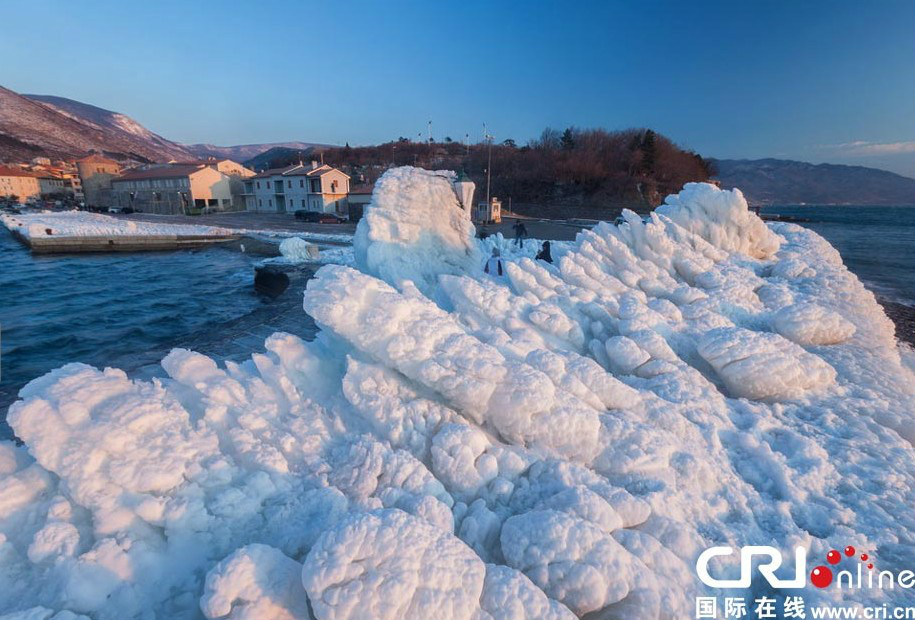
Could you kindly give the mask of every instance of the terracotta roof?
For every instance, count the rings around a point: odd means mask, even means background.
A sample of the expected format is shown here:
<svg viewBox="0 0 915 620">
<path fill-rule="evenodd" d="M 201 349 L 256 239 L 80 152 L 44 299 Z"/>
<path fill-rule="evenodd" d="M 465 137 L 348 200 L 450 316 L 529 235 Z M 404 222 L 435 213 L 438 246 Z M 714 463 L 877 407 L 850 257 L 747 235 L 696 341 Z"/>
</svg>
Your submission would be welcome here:
<svg viewBox="0 0 915 620">
<path fill-rule="evenodd" d="M 97 154 L 91 154 L 83 158 L 76 160 L 77 162 L 82 163 L 102 163 L 116 165 L 120 165 L 119 162 L 109 159 Z"/>
<path fill-rule="evenodd" d="M 154 179 L 177 178 L 185 177 L 204 168 L 204 166 L 193 164 L 176 164 L 143 169 L 133 170 L 126 172 L 120 176 L 112 179 L 112 182 L 136 180 Z"/>
<path fill-rule="evenodd" d="M 27 177 L 38 178 L 38 175 L 33 172 L 16 167 L 4 166 L 0 166 L 0 176 L 13 177 Z"/>
</svg>

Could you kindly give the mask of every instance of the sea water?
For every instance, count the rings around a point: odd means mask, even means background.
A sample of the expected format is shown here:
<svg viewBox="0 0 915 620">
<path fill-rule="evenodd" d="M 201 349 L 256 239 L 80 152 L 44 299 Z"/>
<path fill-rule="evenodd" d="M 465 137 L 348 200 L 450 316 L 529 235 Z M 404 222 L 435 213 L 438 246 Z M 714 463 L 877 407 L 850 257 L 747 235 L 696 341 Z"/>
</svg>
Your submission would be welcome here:
<svg viewBox="0 0 915 620">
<path fill-rule="evenodd" d="M 68 362 L 83 362 L 97 367 L 131 365 L 128 356 L 151 350 L 165 350 L 201 330 L 218 331 L 223 322 L 248 313 L 264 302 L 253 290 L 253 259 L 242 253 L 217 247 L 172 252 L 51 255 L 33 255 L 4 229 L 0 228 L 0 415 L 4 421 L 8 406 L 25 383 Z M 9 433 L 4 423 L 0 423 L 0 437 Z"/>
</svg>

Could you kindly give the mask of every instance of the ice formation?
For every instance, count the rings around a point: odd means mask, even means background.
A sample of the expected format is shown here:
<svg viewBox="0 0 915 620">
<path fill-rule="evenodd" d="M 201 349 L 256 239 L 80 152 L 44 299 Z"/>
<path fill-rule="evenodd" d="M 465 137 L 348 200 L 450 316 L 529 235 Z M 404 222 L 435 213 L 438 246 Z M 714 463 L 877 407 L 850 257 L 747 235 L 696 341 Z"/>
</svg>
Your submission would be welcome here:
<svg viewBox="0 0 915 620">
<path fill-rule="evenodd" d="M 646 221 L 630 212 L 619 227 L 604 223 L 555 248 L 552 266 L 520 253 L 507 256 L 504 278 L 484 276 L 481 261 L 500 237 L 479 242 L 452 192 L 450 174 L 400 168 L 386 173 L 356 234 L 356 266 L 323 266 L 304 292 L 304 307 L 323 329 L 313 342 L 278 332 L 246 363 L 220 363 L 191 351 L 175 350 L 162 360 L 167 380 L 134 381 L 121 371 L 70 364 L 28 384 L 10 410 L 9 422 L 24 445 L 0 444 L 0 612 L 23 618 L 389 618 L 498 620 L 584 617 L 648 619 L 693 617 L 695 596 L 707 592 L 693 571 L 698 553 L 713 545 L 805 546 L 812 558 L 849 543 L 872 554 L 881 570 L 910 569 L 915 525 L 915 379 L 878 304 L 821 237 L 793 224 L 766 225 L 749 212 L 741 194 L 690 183 Z M 902 603 L 911 591 L 808 589 L 806 602 Z M 747 597 L 770 593 L 763 582 L 755 582 Z"/>
<path fill-rule="evenodd" d="M 283 240 L 279 246 L 279 250 L 283 258 L 292 263 L 297 263 L 309 261 L 313 261 L 319 259 L 320 253 L 318 246 L 312 243 L 306 241 L 300 237 L 290 237 Z"/>
</svg>

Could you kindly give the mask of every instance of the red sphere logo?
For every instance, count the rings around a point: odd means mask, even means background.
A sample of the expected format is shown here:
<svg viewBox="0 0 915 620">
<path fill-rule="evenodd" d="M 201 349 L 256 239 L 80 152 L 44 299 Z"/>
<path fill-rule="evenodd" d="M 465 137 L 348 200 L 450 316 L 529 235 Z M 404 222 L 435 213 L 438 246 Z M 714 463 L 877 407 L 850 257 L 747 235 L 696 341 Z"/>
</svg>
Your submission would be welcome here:
<svg viewBox="0 0 915 620">
<path fill-rule="evenodd" d="M 833 580 L 833 571 L 825 565 L 821 565 L 814 568 L 810 574 L 810 580 L 813 585 L 819 588 L 824 588 L 830 585 Z M 837 550 L 833 549 L 826 554 L 826 561 L 833 566 L 839 564 L 842 559 L 842 555 Z M 844 548 L 844 555 L 847 557 L 852 557 L 856 555 L 856 550 L 854 546 L 849 545 Z M 866 553 L 862 553 L 859 557 L 861 562 L 868 562 L 870 556 Z M 867 563 L 867 569 L 874 569 L 874 563 Z"/>
<path fill-rule="evenodd" d="M 825 588 L 831 584 L 833 577 L 832 571 L 828 567 L 820 565 L 814 568 L 810 575 L 811 584 L 819 588 Z"/>
</svg>

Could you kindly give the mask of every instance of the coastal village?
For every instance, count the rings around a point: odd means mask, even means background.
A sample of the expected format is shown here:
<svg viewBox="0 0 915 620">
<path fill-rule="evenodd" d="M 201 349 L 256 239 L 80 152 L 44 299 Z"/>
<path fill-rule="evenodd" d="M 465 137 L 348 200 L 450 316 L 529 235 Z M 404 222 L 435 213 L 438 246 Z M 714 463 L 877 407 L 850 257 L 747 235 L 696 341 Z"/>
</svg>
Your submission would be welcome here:
<svg viewBox="0 0 915 620">
<path fill-rule="evenodd" d="M 315 161 L 257 172 L 229 159 L 206 159 L 191 161 L 174 161 L 130 167 L 99 154 L 92 154 L 73 161 L 53 161 L 38 156 L 28 163 L 0 165 L 0 201 L 38 207 L 69 206 L 98 211 L 135 212 L 169 215 L 196 215 L 215 212 L 246 211 L 273 213 L 294 213 L 298 211 L 349 219 L 351 202 L 361 206 L 369 197 L 370 187 L 351 196 L 350 176 L 335 167 Z"/>
</svg>

